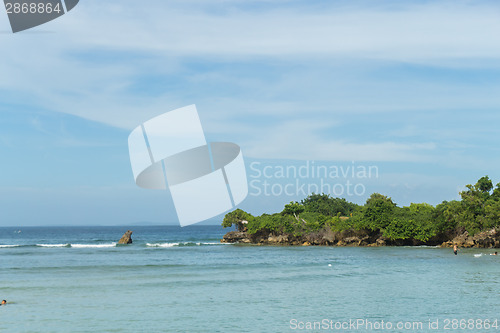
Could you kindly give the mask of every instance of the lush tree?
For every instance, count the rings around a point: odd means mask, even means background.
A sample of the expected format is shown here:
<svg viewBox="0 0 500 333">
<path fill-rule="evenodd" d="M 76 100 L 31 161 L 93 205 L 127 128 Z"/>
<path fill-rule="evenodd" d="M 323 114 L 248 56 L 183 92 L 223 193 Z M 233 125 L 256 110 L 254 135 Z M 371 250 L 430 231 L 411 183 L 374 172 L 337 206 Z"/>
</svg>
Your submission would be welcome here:
<svg viewBox="0 0 500 333">
<path fill-rule="evenodd" d="M 414 227 L 413 220 L 408 220 L 401 217 L 395 217 L 390 222 L 383 231 L 383 235 L 388 238 L 392 240 L 396 240 L 400 239 L 404 240 L 413 237 Z"/>
<path fill-rule="evenodd" d="M 433 223 L 432 218 L 435 208 L 431 205 L 424 203 L 419 204 L 413 203 L 408 207 L 399 208 L 397 207 L 393 210 L 394 217 L 391 222 L 383 231 L 383 235 L 393 240 L 402 239 L 402 240 L 411 239 L 424 242 L 436 235 L 437 231 Z"/>
<path fill-rule="evenodd" d="M 488 227 L 490 224 L 486 216 L 486 208 L 487 204 L 491 199 L 490 191 L 493 189 L 492 181 L 486 176 L 479 179 L 475 185 L 466 185 L 467 190 L 460 192 L 462 200 L 462 209 L 458 214 L 457 218 L 460 226 L 464 227 L 472 235 Z"/>
<path fill-rule="evenodd" d="M 430 219 L 435 209 L 432 205 L 425 203 L 411 203 L 409 207 L 408 207 L 411 213 Z"/>
<path fill-rule="evenodd" d="M 493 188 L 493 184 L 491 180 L 490 180 L 488 176 L 484 176 L 478 180 L 475 187 L 480 191 L 483 193 L 489 193 Z"/>
<path fill-rule="evenodd" d="M 483 227 L 486 228 L 500 228 L 500 200 L 492 200 L 487 203 L 487 204 L 485 208 L 485 218 Z"/>
<path fill-rule="evenodd" d="M 494 189 L 487 203 L 485 208 L 486 214 L 486 225 L 489 227 L 500 227 L 500 183 L 498 183 Z"/>
<path fill-rule="evenodd" d="M 320 213 L 306 212 L 302 214 L 301 215 L 301 219 L 304 224 L 305 231 L 317 231 L 323 228 L 328 220 L 330 218 Z"/>
<path fill-rule="evenodd" d="M 500 183 L 498 183 L 492 193 L 490 197 L 490 199 L 498 201 L 499 199 L 500 201 Z"/>
<path fill-rule="evenodd" d="M 366 202 L 365 207 L 362 218 L 365 226 L 372 230 L 382 230 L 388 226 L 393 219 L 393 215 L 395 210 L 396 204 L 388 197 L 378 193 L 373 193 L 370 197 Z"/>
<path fill-rule="evenodd" d="M 285 205 L 283 212 L 282 210 L 282 215 L 288 215 L 286 214 L 293 215 L 298 221 L 299 217 L 299 214 L 303 212 L 305 209 L 305 207 L 299 203 L 297 202 L 289 202 L 291 203 Z"/>
<path fill-rule="evenodd" d="M 354 214 L 352 218 L 338 216 L 332 217 L 326 221 L 325 225 L 326 224 L 330 227 L 332 231 L 336 232 L 340 232 L 351 229 L 361 229 L 357 226 L 356 221 L 357 221 L 355 216 L 358 216 Z"/>
<path fill-rule="evenodd" d="M 297 230 L 294 217 L 290 215 L 274 214 L 271 215 L 267 214 L 262 215 L 254 218 L 248 225 L 248 232 L 252 234 L 263 231 L 271 233 L 291 233 Z"/>
<path fill-rule="evenodd" d="M 454 200 L 449 202 L 448 201 L 444 201 L 440 204 L 437 205 L 432 215 L 432 221 L 434 222 L 437 233 L 443 233 L 452 230 L 456 229 L 458 225 L 458 217 L 462 208 L 461 202 Z"/>
<path fill-rule="evenodd" d="M 224 228 L 230 227 L 234 225 L 237 227 L 238 231 L 244 231 L 247 224 L 253 220 L 254 218 L 252 215 L 240 209 L 237 209 L 227 214 L 226 214 L 223 220 L 222 225 Z"/>
<path fill-rule="evenodd" d="M 305 208 L 305 212 L 310 212 L 319 213 L 326 216 L 336 216 L 339 212 L 343 216 L 350 216 L 359 205 L 349 202 L 343 198 L 333 198 L 326 194 L 317 194 L 313 193 L 301 201 L 301 203 Z"/>
</svg>

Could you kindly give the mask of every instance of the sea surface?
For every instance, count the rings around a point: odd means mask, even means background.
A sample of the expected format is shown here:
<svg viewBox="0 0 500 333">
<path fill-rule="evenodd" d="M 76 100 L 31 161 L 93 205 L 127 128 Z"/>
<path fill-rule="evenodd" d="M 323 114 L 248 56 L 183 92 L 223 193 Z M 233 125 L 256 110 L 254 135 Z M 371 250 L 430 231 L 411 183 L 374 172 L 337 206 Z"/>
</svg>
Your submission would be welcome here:
<svg viewBox="0 0 500 333">
<path fill-rule="evenodd" d="M 220 244 L 220 240 L 226 231 L 219 226 L 161 227 L 44 227 L 0 228 L 0 299 L 6 299 L 9 304 L 0 307 L 0 332 L 500 332 L 500 256 L 489 255 L 494 250 L 476 249 L 462 249 L 456 257 L 450 249 L 423 247 L 342 248 L 332 247 L 287 247 Z M 132 230 L 134 243 L 130 245 L 115 245 L 127 228 Z"/>
</svg>

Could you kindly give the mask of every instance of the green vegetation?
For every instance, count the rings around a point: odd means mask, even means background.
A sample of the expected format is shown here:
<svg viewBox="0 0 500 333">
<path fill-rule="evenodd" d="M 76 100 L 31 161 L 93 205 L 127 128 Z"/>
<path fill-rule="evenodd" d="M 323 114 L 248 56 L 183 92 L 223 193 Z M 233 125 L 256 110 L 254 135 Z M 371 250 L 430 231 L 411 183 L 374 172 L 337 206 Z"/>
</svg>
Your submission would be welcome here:
<svg viewBox="0 0 500 333">
<path fill-rule="evenodd" d="M 224 219 L 223 220 L 222 225 L 224 228 L 229 227 L 235 225 L 238 231 L 242 231 L 246 228 L 244 222 L 254 221 L 254 217 L 251 214 L 247 213 L 240 209 L 236 209 L 236 210 L 225 215 Z"/>
<path fill-rule="evenodd" d="M 262 233 L 289 234 L 298 236 L 328 228 L 335 232 L 341 232 L 347 230 L 366 230 L 373 233 L 378 233 L 390 240 L 415 240 L 421 242 L 426 242 L 434 237 L 446 234 L 467 231 L 471 236 L 483 230 L 500 227 L 500 183 L 494 188 L 491 180 L 486 176 L 479 179 L 475 185 L 467 185 L 465 191 L 460 192 L 461 201 L 444 201 L 435 207 L 426 203 L 413 203 L 406 207 L 398 207 L 391 198 L 378 193 L 372 194 L 363 206 L 352 203 L 340 198 L 333 198 L 325 194 L 313 194 L 299 202 L 291 202 L 285 206 L 282 212 L 269 215 L 254 216 L 239 209 L 229 213 L 225 216 L 222 225 L 226 227 L 236 226 L 239 231 L 247 231 L 251 234 Z"/>
</svg>

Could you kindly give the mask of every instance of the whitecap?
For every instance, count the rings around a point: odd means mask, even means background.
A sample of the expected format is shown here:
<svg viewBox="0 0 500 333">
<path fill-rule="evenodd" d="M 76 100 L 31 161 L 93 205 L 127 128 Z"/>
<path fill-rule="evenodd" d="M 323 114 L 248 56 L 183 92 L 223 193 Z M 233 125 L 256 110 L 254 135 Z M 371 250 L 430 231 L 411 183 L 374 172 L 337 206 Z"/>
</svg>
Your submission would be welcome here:
<svg viewBox="0 0 500 333">
<path fill-rule="evenodd" d="M 117 243 L 115 242 L 116 243 L 106 244 L 71 244 L 71 247 L 74 248 L 106 248 L 115 247 Z"/>
<path fill-rule="evenodd" d="M 46 247 L 50 248 L 55 247 L 67 247 L 71 245 L 67 243 L 65 244 L 36 244 L 36 246 L 41 247 Z"/>
<path fill-rule="evenodd" d="M 21 245 L 0 245 L 0 248 L 9 248 L 18 247 Z"/>
<path fill-rule="evenodd" d="M 181 244 L 177 243 L 146 243 L 146 246 L 151 247 L 171 247 L 178 246 Z"/>
</svg>

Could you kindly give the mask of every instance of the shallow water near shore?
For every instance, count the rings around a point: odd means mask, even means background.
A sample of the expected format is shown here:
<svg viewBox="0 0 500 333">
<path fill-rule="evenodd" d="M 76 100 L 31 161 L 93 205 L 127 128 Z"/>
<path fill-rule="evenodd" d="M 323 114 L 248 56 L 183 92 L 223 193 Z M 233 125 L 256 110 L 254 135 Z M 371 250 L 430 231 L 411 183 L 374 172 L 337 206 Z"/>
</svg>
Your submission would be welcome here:
<svg viewBox="0 0 500 333">
<path fill-rule="evenodd" d="M 488 255 L 494 250 L 480 249 L 462 249 L 456 257 L 450 249 L 427 247 L 341 248 L 337 247 L 283 247 L 221 244 L 219 240 L 227 230 L 217 226 L 167 227 L 134 227 L 0 228 L 0 299 L 8 299 L 9 305 L 0 307 L 1 331 L 10 332 L 273 332 L 320 331 L 453 332 L 451 319 L 500 321 L 500 257 Z M 375 328 L 381 323 L 423 323 L 409 329 Z M 362 319 L 367 325 L 348 330 L 335 329 L 335 323 L 344 323 Z M 122 246 L 115 243 L 127 229 L 133 230 L 133 244 Z M 437 330 L 429 327 L 429 321 L 439 324 Z M 307 326 L 322 323 L 314 330 L 306 330 Z M 484 331 L 476 327 L 468 332 Z M 444 327 L 449 319 L 449 331 Z"/>
</svg>

